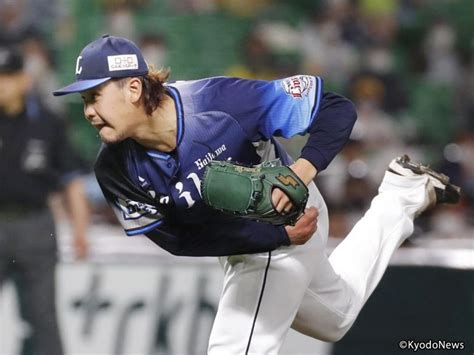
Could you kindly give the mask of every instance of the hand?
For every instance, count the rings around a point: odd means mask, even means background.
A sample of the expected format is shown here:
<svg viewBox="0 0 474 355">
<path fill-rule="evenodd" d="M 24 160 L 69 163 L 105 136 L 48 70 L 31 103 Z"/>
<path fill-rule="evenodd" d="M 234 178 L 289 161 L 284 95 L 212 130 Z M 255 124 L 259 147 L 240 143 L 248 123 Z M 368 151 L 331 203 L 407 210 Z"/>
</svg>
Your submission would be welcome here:
<svg viewBox="0 0 474 355">
<path fill-rule="evenodd" d="M 89 249 L 89 244 L 87 238 L 84 236 L 75 236 L 73 241 L 76 260 L 83 260 L 87 257 Z"/>
<path fill-rule="evenodd" d="M 315 167 L 308 161 L 306 159 L 300 158 L 293 164 L 290 167 L 301 180 L 307 185 L 313 180 L 316 175 L 317 171 Z M 281 189 L 275 188 L 272 193 L 272 201 L 275 208 L 279 213 L 288 213 L 293 206 L 289 198 Z"/>
<path fill-rule="evenodd" d="M 285 228 L 290 239 L 291 245 L 301 245 L 306 243 L 310 239 L 317 229 L 317 223 L 319 212 L 315 207 L 311 207 L 304 210 L 306 211 L 298 221 L 295 226 L 286 226 Z"/>
</svg>

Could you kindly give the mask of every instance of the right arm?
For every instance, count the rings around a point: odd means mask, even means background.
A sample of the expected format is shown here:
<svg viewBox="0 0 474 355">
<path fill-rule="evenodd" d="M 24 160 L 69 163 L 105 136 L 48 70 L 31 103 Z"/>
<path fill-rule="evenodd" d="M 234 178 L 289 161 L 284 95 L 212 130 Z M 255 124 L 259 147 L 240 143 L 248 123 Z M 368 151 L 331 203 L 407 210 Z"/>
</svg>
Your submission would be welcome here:
<svg viewBox="0 0 474 355">
<path fill-rule="evenodd" d="M 297 228 L 298 224 L 307 229 L 307 223 L 299 223 L 308 219 L 303 216 L 294 229 L 287 228 L 221 214 L 216 212 L 198 224 L 184 223 L 178 219 L 169 217 L 165 211 L 161 209 L 151 197 L 146 195 L 131 182 L 124 173 L 118 159 L 105 149 L 99 155 L 95 168 L 96 175 L 100 186 L 106 199 L 128 236 L 144 234 L 155 243 L 172 254 L 186 256 L 218 256 L 257 253 L 273 250 L 285 245 L 304 243 L 310 236 L 306 238 L 304 230 Z"/>
<path fill-rule="evenodd" d="M 184 256 L 222 256 L 255 253 L 270 251 L 284 245 L 290 245 L 290 240 L 284 227 L 279 227 L 268 224 L 230 216 L 219 216 L 218 221 L 213 221 L 197 224 L 164 223 L 157 228 L 145 233 L 148 238 L 158 245 L 172 254 Z"/>
<path fill-rule="evenodd" d="M 306 243 L 316 231 L 318 212 L 316 208 L 312 207 L 307 209 L 295 226 L 275 226 L 242 218 L 222 215 L 219 216 L 219 221 L 202 224 L 163 224 L 158 228 L 145 233 L 148 238 L 158 245 L 172 254 L 184 256 L 223 256 L 264 252 L 274 250 L 281 246 L 298 245 Z"/>
</svg>

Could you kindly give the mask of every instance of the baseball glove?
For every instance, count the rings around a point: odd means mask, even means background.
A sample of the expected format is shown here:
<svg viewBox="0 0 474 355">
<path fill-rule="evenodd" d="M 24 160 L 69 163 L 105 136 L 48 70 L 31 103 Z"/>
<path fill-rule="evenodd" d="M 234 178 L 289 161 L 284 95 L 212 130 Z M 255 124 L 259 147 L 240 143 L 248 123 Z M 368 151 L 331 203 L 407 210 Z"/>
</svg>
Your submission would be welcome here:
<svg viewBox="0 0 474 355">
<path fill-rule="evenodd" d="M 206 168 L 201 184 L 201 194 L 204 201 L 207 205 L 224 213 L 252 219 L 277 225 L 294 225 L 304 210 L 308 199 L 308 189 L 302 180 L 287 166 L 283 166 L 279 160 L 272 160 L 252 167 L 248 167 L 225 161 L 211 161 Z M 289 213 L 279 213 L 275 208 L 272 201 L 272 192 L 274 188 L 280 188 L 289 198 L 293 205 Z"/>
</svg>

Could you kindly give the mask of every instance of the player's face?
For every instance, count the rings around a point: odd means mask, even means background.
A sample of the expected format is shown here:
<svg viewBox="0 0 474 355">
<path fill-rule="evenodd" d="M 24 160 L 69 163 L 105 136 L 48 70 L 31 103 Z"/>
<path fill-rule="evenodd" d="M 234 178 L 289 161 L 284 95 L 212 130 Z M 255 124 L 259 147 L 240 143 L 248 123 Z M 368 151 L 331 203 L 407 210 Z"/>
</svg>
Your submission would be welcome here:
<svg viewBox="0 0 474 355">
<path fill-rule="evenodd" d="M 28 81 L 26 75 L 20 72 L 16 73 L 0 73 L 0 86 L 3 90 L 0 90 L 0 107 L 4 107 L 24 97 L 25 94 L 28 89 Z"/>
<path fill-rule="evenodd" d="M 110 144 L 119 142 L 129 137 L 133 131 L 134 119 L 132 108 L 128 102 L 124 89 L 120 87 L 113 81 L 108 81 L 100 86 L 81 93 L 81 96 L 84 102 L 84 113 L 86 118 L 98 132 L 103 142 Z"/>
</svg>

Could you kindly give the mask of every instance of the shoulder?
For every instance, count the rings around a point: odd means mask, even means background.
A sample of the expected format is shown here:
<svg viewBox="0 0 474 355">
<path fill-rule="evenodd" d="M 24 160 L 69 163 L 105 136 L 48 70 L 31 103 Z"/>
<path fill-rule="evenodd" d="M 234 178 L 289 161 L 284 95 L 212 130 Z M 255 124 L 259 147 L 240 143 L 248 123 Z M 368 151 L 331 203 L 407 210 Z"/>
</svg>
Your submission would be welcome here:
<svg viewBox="0 0 474 355">
<path fill-rule="evenodd" d="M 141 192 L 130 179 L 127 167 L 127 141 L 125 141 L 117 144 L 109 145 L 104 144 L 101 148 L 96 159 L 94 166 L 94 171 L 98 182 L 106 195 L 110 194 L 116 197 L 129 198 L 133 197 L 136 201 L 142 194 Z"/>
<path fill-rule="evenodd" d="M 171 82 L 166 84 L 167 87 L 173 87 L 181 91 L 192 90 L 194 94 L 200 90 L 209 90 L 218 89 L 226 86 L 230 86 L 238 84 L 254 82 L 258 82 L 260 81 L 244 79 L 236 77 L 216 76 L 217 77 L 212 77 L 186 81 L 179 81 Z"/>
</svg>

